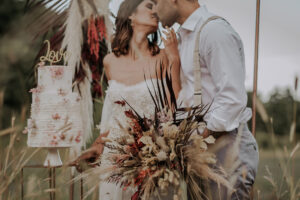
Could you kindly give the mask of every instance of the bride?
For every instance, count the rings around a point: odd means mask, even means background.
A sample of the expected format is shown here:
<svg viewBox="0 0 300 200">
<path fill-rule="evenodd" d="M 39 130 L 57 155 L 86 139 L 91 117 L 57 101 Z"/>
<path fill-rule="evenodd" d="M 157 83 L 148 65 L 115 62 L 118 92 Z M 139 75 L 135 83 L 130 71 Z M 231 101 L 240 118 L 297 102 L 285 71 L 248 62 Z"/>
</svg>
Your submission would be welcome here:
<svg viewBox="0 0 300 200">
<path fill-rule="evenodd" d="M 180 80 L 180 62 L 176 36 L 174 30 L 169 29 L 165 31 L 166 39 L 161 38 L 164 43 L 165 49 L 160 49 L 157 44 L 158 38 L 158 18 L 155 11 L 155 6 L 151 0 L 124 0 L 119 9 L 115 23 L 116 31 L 112 43 L 112 52 L 105 57 L 103 62 L 109 85 L 106 91 L 106 96 L 104 102 L 100 126 L 100 130 L 102 133 L 95 141 L 89 150 L 79 158 L 82 160 L 87 160 L 93 157 L 98 157 L 103 153 L 101 161 L 101 165 L 105 165 L 106 161 L 105 156 L 109 150 L 104 146 L 103 137 L 113 138 L 118 137 L 122 134 L 119 124 L 125 127 L 128 126 L 124 112 L 129 106 L 121 106 L 115 102 L 125 99 L 139 114 L 149 117 L 154 114 L 154 105 L 147 87 L 154 89 L 151 82 L 162 74 L 163 80 L 165 72 L 171 73 L 172 77 L 172 83 L 176 99 L 181 89 Z M 100 194 L 99 198 L 102 200 L 129 200 L 135 191 L 134 188 L 129 188 L 125 191 L 119 186 L 113 183 L 101 182 L 99 190 Z M 162 68 L 159 67 L 162 62 Z M 146 82 L 144 79 L 145 74 Z"/>
</svg>

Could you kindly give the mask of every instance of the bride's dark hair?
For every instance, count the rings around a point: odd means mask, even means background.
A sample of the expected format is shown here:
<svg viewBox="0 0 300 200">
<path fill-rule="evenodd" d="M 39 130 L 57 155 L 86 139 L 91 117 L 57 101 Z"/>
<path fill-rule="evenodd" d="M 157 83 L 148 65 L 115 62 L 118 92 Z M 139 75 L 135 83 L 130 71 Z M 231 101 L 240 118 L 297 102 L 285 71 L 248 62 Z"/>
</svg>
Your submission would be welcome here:
<svg viewBox="0 0 300 200">
<path fill-rule="evenodd" d="M 143 0 L 126 0 L 121 3 L 116 19 L 115 24 L 116 29 L 114 37 L 112 43 L 112 52 L 118 57 L 121 55 L 127 55 L 129 51 L 130 41 L 132 37 L 133 33 L 133 30 L 131 25 L 131 21 L 129 18 L 135 11 L 139 4 L 143 2 Z M 160 50 L 157 44 L 158 38 L 158 32 L 156 31 L 157 32 L 151 34 L 149 39 L 148 40 L 149 45 L 149 49 L 153 55 L 159 54 Z"/>
</svg>

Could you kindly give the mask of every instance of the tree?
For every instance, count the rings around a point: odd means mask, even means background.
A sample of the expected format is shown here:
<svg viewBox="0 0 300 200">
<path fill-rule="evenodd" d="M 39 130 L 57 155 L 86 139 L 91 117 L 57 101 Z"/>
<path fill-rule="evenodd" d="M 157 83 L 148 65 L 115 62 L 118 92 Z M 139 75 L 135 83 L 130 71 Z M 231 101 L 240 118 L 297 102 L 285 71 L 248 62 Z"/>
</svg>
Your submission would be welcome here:
<svg viewBox="0 0 300 200">
<path fill-rule="evenodd" d="M 31 96 L 28 90 L 34 86 L 34 77 L 32 71 L 33 62 L 43 38 L 39 38 L 33 42 L 29 41 L 29 36 L 25 29 L 24 21 L 27 19 L 23 17 L 23 12 L 25 5 L 25 1 L 9 0 L 1 1 L 0 14 L 0 66 L 1 70 L 0 77 L 0 92 L 4 92 L 4 99 L 2 107 L 0 111 L 0 128 L 10 126 L 11 115 L 20 113 L 23 107 L 29 108 L 30 100 Z"/>
<path fill-rule="evenodd" d="M 269 116 L 269 117 L 273 119 L 273 124 L 274 132 L 277 134 L 281 135 L 285 134 L 289 134 L 291 125 L 292 124 L 293 114 L 293 106 L 294 98 L 292 93 L 290 89 L 282 89 L 276 88 L 270 96 L 268 101 L 263 103 L 264 106 Z M 261 117 L 257 111 L 257 118 L 256 123 L 257 131 L 267 132 L 267 126 L 263 121 Z M 252 94 L 250 91 L 248 94 L 248 106 L 252 108 Z M 296 126 L 296 133 L 300 133 L 300 119 L 298 116 Z M 300 113 L 300 102 L 297 101 L 297 114 L 299 117 Z M 251 127 L 251 122 L 249 122 L 249 126 Z"/>
</svg>

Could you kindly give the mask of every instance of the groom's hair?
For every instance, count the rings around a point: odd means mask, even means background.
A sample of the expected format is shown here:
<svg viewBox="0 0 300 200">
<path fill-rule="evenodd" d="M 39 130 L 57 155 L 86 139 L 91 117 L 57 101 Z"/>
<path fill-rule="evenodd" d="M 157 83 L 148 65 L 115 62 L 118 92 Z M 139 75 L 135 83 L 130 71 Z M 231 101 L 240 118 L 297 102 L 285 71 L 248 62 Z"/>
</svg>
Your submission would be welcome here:
<svg viewBox="0 0 300 200">
<path fill-rule="evenodd" d="M 115 28 L 116 28 L 114 37 L 112 43 L 112 52 L 118 57 L 121 55 L 127 55 L 129 51 L 130 43 L 133 34 L 133 30 L 131 25 L 131 21 L 129 18 L 136 10 L 136 9 L 143 0 L 125 0 L 121 3 L 115 22 Z M 150 35 L 151 39 L 148 39 L 149 44 L 149 48 L 153 56 L 160 52 L 160 50 L 157 44 L 158 38 L 158 33 L 156 32 Z"/>
</svg>

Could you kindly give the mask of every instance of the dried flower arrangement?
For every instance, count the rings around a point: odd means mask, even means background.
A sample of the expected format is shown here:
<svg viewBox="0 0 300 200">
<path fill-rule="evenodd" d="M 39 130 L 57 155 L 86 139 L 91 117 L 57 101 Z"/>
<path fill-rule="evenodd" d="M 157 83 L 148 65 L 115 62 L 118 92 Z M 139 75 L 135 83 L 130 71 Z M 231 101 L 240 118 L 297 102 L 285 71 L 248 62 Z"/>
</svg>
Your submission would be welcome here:
<svg viewBox="0 0 300 200">
<path fill-rule="evenodd" d="M 215 155 L 207 150 L 207 144 L 213 144 L 216 140 L 211 136 L 204 138 L 200 135 L 198 130 L 200 125 L 204 122 L 203 118 L 209 109 L 209 106 L 198 105 L 186 108 L 178 108 L 172 86 L 172 77 L 166 73 L 165 84 L 162 77 L 156 79 L 156 83 L 152 82 L 152 86 L 157 85 L 158 89 L 153 92 L 148 88 L 155 105 L 155 110 L 153 118 L 149 119 L 138 114 L 134 109 L 125 99 L 115 102 L 121 106 L 127 105 L 131 108 L 123 113 L 129 118 L 129 128 L 119 126 L 125 133 L 122 137 L 115 139 L 104 138 L 106 142 L 105 146 L 109 148 L 110 152 L 103 156 L 111 163 L 109 175 L 104 180 L 113 183 L 120 184 L 125 190 L 129 187 L 136 187 L 138 191 L 132 196 L 132 200 L 156 198 L 153 196 L 158 193 L 162 195 L 166 195 L 172 193 L 174 199 L 186 199 L 186 190 L 188 190 L 192 199 L 203 199 L 206 181 L 212 180 L 228 187 L 232 187 L 225 178 L 225 173 L 214 165 L 216 161 Z M 101 173 L 108 170 L 98 170 Z"/>
</svg>

